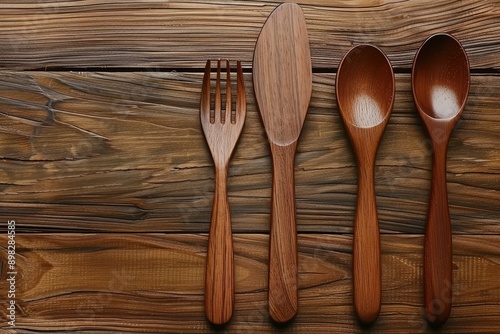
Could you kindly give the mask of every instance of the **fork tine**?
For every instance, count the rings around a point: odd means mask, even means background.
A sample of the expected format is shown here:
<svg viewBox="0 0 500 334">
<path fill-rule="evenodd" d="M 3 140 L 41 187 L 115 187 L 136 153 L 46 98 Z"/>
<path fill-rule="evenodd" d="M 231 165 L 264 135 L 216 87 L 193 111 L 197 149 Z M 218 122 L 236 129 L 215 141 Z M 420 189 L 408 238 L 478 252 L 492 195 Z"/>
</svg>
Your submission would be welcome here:
<svg viewBox="0 0 500 334">
<path fill-rule="evenodd" d="M 210 77 L 211 67 L 210 60 L 208 60 L 206 64 L 203 80 L 201 96 L 200 107 L 200 117 L 203 119 L 210 119 L 210 93 L 211 89 L 210 84 Z"/>
<path fill-rule="evenodd" d="M 214 114 L 215 122 L 221 122 L 221 108 L 222 110 L 221 104 L 222 106 L 221 97 L 221 82 L 220 84 L 221 78 L 221 65 L 220 58 L 217 62 L 217 70 L 215 98 L 215 107 Z"/>
<path fill-rule="evenodd" d="M 226 82 L 226 102 L 225 106 L 226 108 L 223 119 L 224 121 L 229 120 L 227 121 L 232 122 L 232 107 L 231 76 L 230 64 L 229 60 L 226 60 L 227 77 Z"/>
<path fill-rule="evenodd" d="M 241 63 L 239 60 L 237 63 L 237 93 L 235 122 L 237 122 L 244 121 L 246 112 L 246 93 L 244 83 L 243 73 Z"/>
</svg>

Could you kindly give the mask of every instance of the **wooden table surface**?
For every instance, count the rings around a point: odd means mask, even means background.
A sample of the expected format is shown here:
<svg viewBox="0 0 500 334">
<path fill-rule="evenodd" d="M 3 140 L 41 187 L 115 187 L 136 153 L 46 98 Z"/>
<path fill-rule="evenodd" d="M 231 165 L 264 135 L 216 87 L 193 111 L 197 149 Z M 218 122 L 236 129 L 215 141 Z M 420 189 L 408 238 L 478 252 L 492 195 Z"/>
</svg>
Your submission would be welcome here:
<svg viewBox="0 0 500 334">
<path fill-rule="evenodd" d="M 279 328 L 269 320 L 266 299 L 271 180 L 270 152 L 253 94 L 251 68 L 253 49 L 263 23 L 278 3 L 270 1 L 83 0 L 79 1 L 2 0 L 0 6 L 0 136 L 1 298 L 1 333 L 109 332 L 262 333 L 500 333 L 500 1 L 484 0 L 301 1 L 308 25 L 313 66 L 313 95 L 295 160 L 299 255 L 299 313 L 292 323 Z M 411 66 L 416 50 L 429 35 L 440 32 L 450 32 L 463 43 L 471 63 L 471 89 L 465 111 L 450 140 L 447 171 L 450 211 L 453 233 L 453 309 L 448 323 L 436 330 L 429 328 L 423 317 L 423 237 L 430 186 L 431 152 L 429 139 L 415 109 L 411 92 Z M 379 319 L 368 329 L 358 325 L 352 303 L 352 231 L 357 187 L 355 158 L 339 115 L 334 92 L 335 73 L 342 56 L 353 46 L 369 42 L 384 50 L 396 71 L 396 102 L 376 160 L 376 192 L 382 244 L 382 307 Z M 229 191 L 233 222 L 236 275 L 236 306 L 232 321 L 224 328 L 212 328 L 205 319 L 203 304 L 204 268 L 214 180 L 213 166 L 201 128 L 198 109 L 203 67 L 207 58 L 242 59 L 248 100 L 247 122 L 230 168 Z M 16 221 L 16 327 L 12 331 L 7 323 L 8 290 L 7 221 Z"/>
</svg>

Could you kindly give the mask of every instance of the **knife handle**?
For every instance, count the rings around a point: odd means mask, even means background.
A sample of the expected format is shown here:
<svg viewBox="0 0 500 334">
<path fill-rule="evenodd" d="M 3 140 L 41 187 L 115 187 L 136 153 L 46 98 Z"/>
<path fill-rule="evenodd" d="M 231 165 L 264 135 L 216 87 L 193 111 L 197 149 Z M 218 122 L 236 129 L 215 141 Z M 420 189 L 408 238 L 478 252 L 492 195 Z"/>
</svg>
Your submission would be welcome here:
<svg viewBox="0 0 500 334">
<path fill-rule="evenodd" d="M 298 261 L 297 248 L 296 214 L 295 201 L 294 170 L 296 143 L 287 146 L 271 145 L 273 165 L 272 200 L 270 238 L 269 269 L 269 284 L 268 303 L 270 316 L 275 322 L 282 323 L 289 321 L 296 315 L 298 307 L 298 284 L 297 265 Z"/>
</svg>

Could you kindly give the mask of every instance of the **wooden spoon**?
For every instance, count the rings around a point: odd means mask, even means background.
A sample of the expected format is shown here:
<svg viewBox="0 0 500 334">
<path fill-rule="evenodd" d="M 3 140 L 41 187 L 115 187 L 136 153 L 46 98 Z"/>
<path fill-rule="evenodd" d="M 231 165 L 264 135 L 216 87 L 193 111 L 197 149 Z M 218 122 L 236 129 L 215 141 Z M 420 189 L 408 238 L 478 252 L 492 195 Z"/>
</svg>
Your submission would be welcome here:
<svg viewBox="0 0 500 334">
<path fill-rule="evenodd" d="M 308 37 L 304 15 L 300 7 L 296 4 L 286 3 L 276 8 L 268 18 L 261 32 L 256 45 L 253 62 L 253 82 L 257 102 L 270 145 L 273 164 L 273 173 L 269 268 L 269 287 L 268 302 L 270 317 L 277 322 L 286 322 L 293 318 L 298 308 L 297 245 L 294 176 L 294 163 L 297 144 L 308 108 L 312 91 L 312 69 Z"/>
<path fill-rule="evenodd" d="M 392 109 L 395 92 L 394 75 L 390 62 L 380 49 L 370 45 L 360 45 L 351 49 L 344 57 L 340 63 L 336 79 L 336 92 L 339 109 L 354 149 L 358 166 L 358 190 L 357 205 L 354 226 L 353 261 L 353 284 L 354 304 L 356 312 L 360 321 L 366 325 L 376 320 L 380 311 L 381 295 L 380 242 L 374 183 L 374 167 L 378 147 Z"/>
<path fill-rule="evenodd" d="M 446 34 L 437 34 L 426 40 L 419 49 L 414 60 L 412 74 L 412 87 L 415 104 L 432 140 L 433 150 L 432 184 L 426 229 L 424 251 L 425 306 L 427 319 L 432 323 L 438 325 L 444 323 L 449 316 L 451 310 L 452 288 L 452 242 L 447 193 L 446 178 L 446 158 L 448 142 L 455 124 L 463 112 L 469 91 L 470 79 L 469 63 L 465 51 L 459 42 L 451 36 Z"/>
</svg>

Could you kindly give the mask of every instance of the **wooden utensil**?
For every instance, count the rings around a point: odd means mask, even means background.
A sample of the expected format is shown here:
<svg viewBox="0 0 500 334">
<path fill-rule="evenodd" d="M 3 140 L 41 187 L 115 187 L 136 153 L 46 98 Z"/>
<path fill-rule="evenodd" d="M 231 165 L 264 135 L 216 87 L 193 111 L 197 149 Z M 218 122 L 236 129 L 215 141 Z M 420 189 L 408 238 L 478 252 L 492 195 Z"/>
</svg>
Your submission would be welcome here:
<svg viewBox="0 0 500 334">
<path fill-rule="evenodd" d="M 298 139 L 305 119 L 312 91 L 312 69 L 306 22 L 301 8 L 297 4 L 285 3 L 276 8 L 268 18 L 261 32 L 256 45 L 253 62 L 253 82 L 257 102 L 270 145 L 273 164 L 272 203 L 271 216 L 269 269 L 269 288 L 268 301 L 270 317 L 277 322 L 286 322 L 293 318 L 298 309 L 297 246 L 294 176 L 294 163 Z"/>
<path fill-rule="evenodd" d="M 344 57 L 340 63 L 336 79 L 336 93 L 339 109 L 354 149 L 358 166 L 358 192 L 356 212 L 354 224 L 353 259 L 353 289 L 355 310 L 361 322 L 367 324 L 371 323 L 377 318 L 380 311 L 381 295 L 380 242 L 374 183 L 374 165 L 379 144 L 390 115 L 394 101 L 395 89 L 393 70 L 389 61 L 382 51 L 372 45 L 360 45 L 351 49 Z"/>
<path fill-rule="evenodd" d="M 215 189 L 208 243 L 205 289 L 205 309 L 208 320 L 215 324 L 220 325 L 228 322 L 232 316 L 234 301 L 234 278 L 233 247 L 229 204 L 227 194 L 227 180 L 229 161 L 242 130 L 246 113 L 246 98 L 242 70 L 240 62 L 237 63 L 237 86 L 236 111 L 232 115 L 231 85 L 229 60 L 226 64 L 227 72 L 225 110 L 222 110 L 221 83 L 221 64 L 219 59 L 217 69 L 217 75 L 215 91 L 215 109 L 213 115 L 210 110 L 211 72 L 210 61 L 207 61 L 204 77 L 200 105 L 200 115 L 202 127 L 214 162 L 215 170 Z"/>
<path fill-rule="evenodd" d="M 446 34 L 437 34 L 426 40 L 419 49 L 414 60 L 412 72 L 412 88 L 415 104 L 432 140 L 433 153 L 432 182 L 425 237 L 424 254 L 425 305 L 427 319 L 432 323 L 438 325 L 446 322 L 451 310 L 452 288 L 452 241 L 447 192 L 446 177 L 446 159 L 448 142 L 454 127 L 463 112 L 469 91 L 470 79 L 469 63 L 465 51 L 459 42 L 451 36 Z"/>
</svg>

